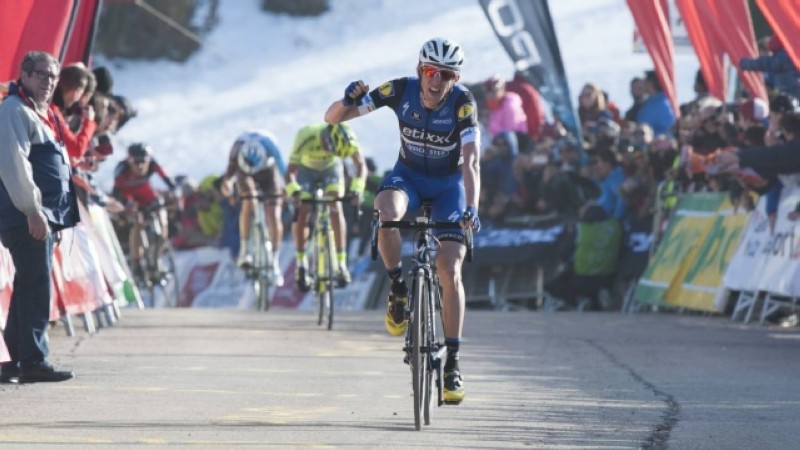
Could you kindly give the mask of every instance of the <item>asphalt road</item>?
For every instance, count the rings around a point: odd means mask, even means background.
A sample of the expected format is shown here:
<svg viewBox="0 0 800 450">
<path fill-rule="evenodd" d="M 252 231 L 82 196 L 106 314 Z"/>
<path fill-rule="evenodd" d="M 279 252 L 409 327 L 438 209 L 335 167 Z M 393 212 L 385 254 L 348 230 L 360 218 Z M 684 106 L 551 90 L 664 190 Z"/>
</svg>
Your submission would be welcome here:
<svg viewBox="0 0 800 450">
<path fill-rule="evenodd" d="M 317 326 L 312 312 L 272 311 L 266 313 L 220 310 L 125 310 L 120 324 L 91 336 L 66 337 L 60 325 L 51 331 L 52 361 L 77 372 L 74 380 L 57 384 L 0 385 L 0 446 L 7 448 L 95 448 L 141 446 L 180 448 L 460 448 L 575 448 L 800 449 L 800 330 L 741 325 L 722 318 L 654 314 L 490 312 L 468 311 L 461 361 L 468 396 L 462 405 L 435 408 L 431 426 L 414 431 L 409 368 L 402 363 L 401 340 L 384 333 L 381 311 L 338 314 L 333 332 Z"/>
</svg>

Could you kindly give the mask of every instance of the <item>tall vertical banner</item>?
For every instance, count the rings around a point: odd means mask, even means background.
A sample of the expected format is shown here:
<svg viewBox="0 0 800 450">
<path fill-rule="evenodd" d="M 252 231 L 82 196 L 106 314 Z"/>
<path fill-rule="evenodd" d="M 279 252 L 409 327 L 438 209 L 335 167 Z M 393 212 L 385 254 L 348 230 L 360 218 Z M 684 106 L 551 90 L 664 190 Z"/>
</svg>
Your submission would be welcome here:
<svg viewBox="0 0 800 450">
<path fill-rule="evenodd" d="M 550 105 L 553 112 L 562 122 L 567 130 L 574 136 L 581 140 L 581 130 L 571 102 L 571 97 L 547 0 L 480 0 L 481 5 L 496 34 L 515 64 L 515 69 L 521 73 L 525 79 L 535 87 Z"/>
</svg>

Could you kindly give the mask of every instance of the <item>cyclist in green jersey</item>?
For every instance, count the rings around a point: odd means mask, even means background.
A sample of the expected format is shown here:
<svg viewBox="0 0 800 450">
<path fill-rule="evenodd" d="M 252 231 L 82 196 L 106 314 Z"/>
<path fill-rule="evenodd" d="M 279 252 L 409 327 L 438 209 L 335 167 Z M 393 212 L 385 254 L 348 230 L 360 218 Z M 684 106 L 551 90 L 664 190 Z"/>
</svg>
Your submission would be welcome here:
<svg viewBox="0 0 800 450">
<path fill-rule="evenodd" d="M 310 283 L 308 277 L 308 263 L 305 253 L 307 221 L 311 205 L 299 203 L 299 199 L 311 198 L 311 193 L 317 186 L 321 186 L 327 195 L 333 197 L 341 197 L 345 194 L 343 158 L 352 158 L 357 173 L 351 182 L 350 189 L 355 207 L 360 204 L 364 189 L 367 171 L 365 160 L 359 151 L 359 146 L 356 136 L 347 123 L 331 125 L 323 123 L 307 125 L 298 131 L 290 158 L 285 177 L 287 195 L 295 199 L 298 210 L 297 218 L 292 230 L 295 244 L 297 265 L 296 276 L 298 287 L 304 292 L 310 290 Z M 337 254 L 337 286 L 343 287 L 350 283 L 350 275 L 347 265 L 345 219 L 341 205 L 338 201 L 331 204 L 332 223 Z"/>
</svg>

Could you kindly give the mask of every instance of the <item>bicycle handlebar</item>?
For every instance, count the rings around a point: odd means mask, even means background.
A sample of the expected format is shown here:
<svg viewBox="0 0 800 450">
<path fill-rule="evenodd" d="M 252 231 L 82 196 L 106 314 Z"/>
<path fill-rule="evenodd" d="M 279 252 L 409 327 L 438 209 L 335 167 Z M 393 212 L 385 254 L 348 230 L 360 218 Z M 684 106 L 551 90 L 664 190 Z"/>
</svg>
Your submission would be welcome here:
<svg viewBox="0 0 800 450">
<path fill-rule="evenodd" d="M 258 199 L 262 200 L 267 199 L 277 199 L 282 198 L 285 196 L 282 194 L 247 194 L 243 195 L 239 195 L 240 199 Z"/>
<path fill-rule="evenodd" d="M 348 201 L 355 197 L 352 195 L 346 195 L 341 197 L 333 197 L 327 196 L 307 198 L 301 198 L 300 201 L 302 203 L 314 204 L 319 203 L 330 203 L 338 201 Z"/>
<path fill-rule="evenodd" d="M 461 222 L 455 221 L 435 221 L 429 220 L 425 217 L 420 217 L 414 220 L 386 221 L 379 220 L 379 210 L 373 211 L 373 230 L 371 244 L 371 256 L 373 260 L 377 260 L 378 247 L 378 228 L 385 228 L 412 229 L 417 230 L 461 228 Z M 466 247 L 466 253 L 465 260 L 472 263 L 473 257 L 473 231 L 471 227 L 467 227 L 465 231 L 464 243 Z"/>
<path fill-rule="evenodd" d="M 405 220 L 399 221 L 379 221 L 381 228 L 415 229 L 419 230 L 422 229 L 444 229 L 461 228 L 461 222 L 442 221 L 427 221 Z"/>
</svg>

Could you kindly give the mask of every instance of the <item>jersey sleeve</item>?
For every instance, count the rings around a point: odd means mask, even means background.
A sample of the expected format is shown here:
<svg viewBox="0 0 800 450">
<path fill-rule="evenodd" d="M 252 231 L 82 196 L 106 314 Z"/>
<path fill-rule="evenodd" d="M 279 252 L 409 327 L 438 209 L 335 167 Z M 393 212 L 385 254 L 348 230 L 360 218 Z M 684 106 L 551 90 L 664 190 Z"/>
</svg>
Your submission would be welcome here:
<svg viewBox="0 0 800 450">
<path fill-rule="evenodd" d="M 286 166 L 275 138 L 271 136 L 262 136 L 262 142 L 267 150 L 269 156 L 274 158 L 274 162 L 279 171 L 280 175 L 284 175 L 286 171 Z"/>
<path fill-rule="evenodd" d="M 238 152 L 242 144 L 243 140 L 241 137 L 236 139 L 236 140 L 231 147 L 228 157 L 229 161 L 235 161 L 238 155 Z"/>
<path fill-rule="evenodd" d="M 473 95 L 469 90 L 463 89 L 461 94 L 456 101 L 455 105 L 457 118 L 457 127 L 461 140 L 462 145 L 472 142 L 480 142 L 479 128 L 477 118 L 477 105 Z"/>
<path fill-rule="evenodd" d="M 151 164 L 151 171 L 159 175 L 162 180 L 170 189 L 174 189 L 174 184 L 166 170 L 154 159 L 152 159 Z"/>
<path fill-rule="evenodd" d="M 376 109 L 386 106 L 395 109 L 400 103 L 404 92 L 408 83 L 408 78 L 399 78 L 384 83 L 371 91 L 358 108 L 361 115 L 368 113 Z"/>
</svg>

